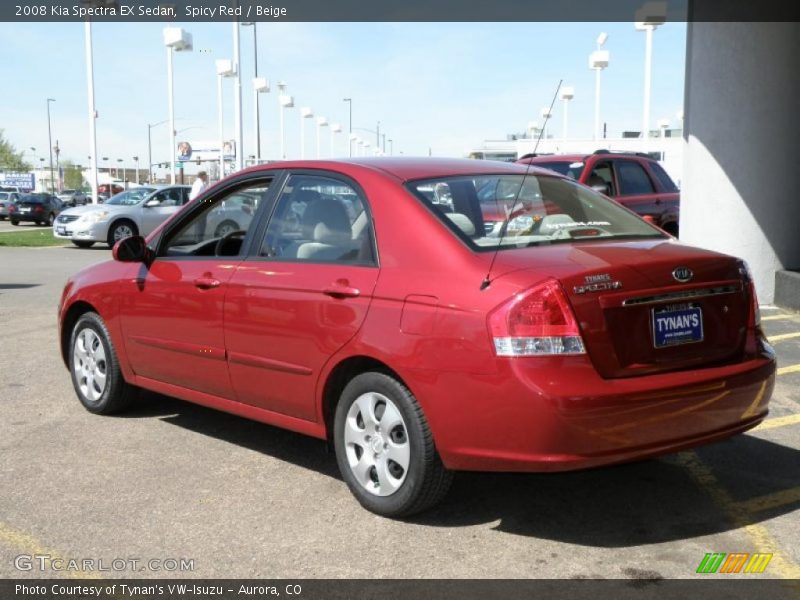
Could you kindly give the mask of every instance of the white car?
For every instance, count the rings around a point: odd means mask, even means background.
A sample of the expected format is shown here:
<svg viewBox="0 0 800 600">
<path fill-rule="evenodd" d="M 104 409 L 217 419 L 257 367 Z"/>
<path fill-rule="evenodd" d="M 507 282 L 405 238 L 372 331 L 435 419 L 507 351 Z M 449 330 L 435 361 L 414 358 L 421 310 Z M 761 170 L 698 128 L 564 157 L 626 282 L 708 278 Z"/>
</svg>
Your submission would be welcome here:
<svg viewBox="0 0 800 600">
<path fill-rule="evenodd" d="M 188 202 L 191 186 L 181 185 L 161 186 L 163 187 L 147 186 L 138 187 L 117 194 L 102 204 L 89 204 L 64 210 L 56 219 L 53 226 L 54 237 L 71 240 L 77 247 L 88 248 L 97 242 L 106 243 L 111 247 L 119 240 L 134 235 L 147 235 Z"/>
</svg>

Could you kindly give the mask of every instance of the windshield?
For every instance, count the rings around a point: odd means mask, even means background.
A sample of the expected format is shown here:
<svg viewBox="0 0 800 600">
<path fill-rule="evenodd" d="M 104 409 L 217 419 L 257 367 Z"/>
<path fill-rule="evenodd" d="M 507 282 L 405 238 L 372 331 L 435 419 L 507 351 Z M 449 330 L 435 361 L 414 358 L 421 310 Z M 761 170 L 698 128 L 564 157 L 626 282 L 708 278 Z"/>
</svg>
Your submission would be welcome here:
<svg viewBox="0 0 800 600">
<path fill-rule="evenodd" d="M 142 187 L 122 192 L 115 195 L 105 202 L 105 205 L 113 205 L 132 206 L 137 204 L 154 191 L 155 191 L 155 188 L 146 188 Z"/>
<path fill-rule="evenodd" d="M 554 176 L 520 175 L 480 175 L 476 176 L 462 176 L 412 182 L 408 184 L 409 189 L 452 231 L 476 251 L 518 248 L 546 244 L 616 239 L 659 238 L 665 236 L 662 232 L 602 195 L 573 181 Z"/>
<path fill-rule="evenodd" d="M 6 192 L 0 192 L 0 201 L 10 200 L 10 193 Z"/>
</svg>

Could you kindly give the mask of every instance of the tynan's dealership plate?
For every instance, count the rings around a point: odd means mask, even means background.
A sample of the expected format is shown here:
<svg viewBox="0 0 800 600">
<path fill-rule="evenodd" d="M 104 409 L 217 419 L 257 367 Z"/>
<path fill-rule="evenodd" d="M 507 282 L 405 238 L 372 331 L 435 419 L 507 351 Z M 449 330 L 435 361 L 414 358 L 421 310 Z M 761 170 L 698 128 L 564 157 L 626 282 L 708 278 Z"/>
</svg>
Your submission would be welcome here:
<svg viewBox="0 0 800 600">
<path fill-rule="evenodd" d="M 656 348 L 682 344 L 699 342 L 703 340 L 703 324 L 701 308 L 690 304 L 682 304 L 653 309 L 652 314 L 653 337 Z"/>
</svg>

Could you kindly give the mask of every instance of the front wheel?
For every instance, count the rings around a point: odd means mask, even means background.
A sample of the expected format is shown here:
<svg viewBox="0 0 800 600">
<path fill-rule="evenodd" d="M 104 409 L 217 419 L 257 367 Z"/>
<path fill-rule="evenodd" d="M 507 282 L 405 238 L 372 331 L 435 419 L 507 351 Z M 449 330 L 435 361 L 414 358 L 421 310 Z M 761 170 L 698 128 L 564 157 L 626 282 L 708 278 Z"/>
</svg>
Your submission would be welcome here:
<svg viewBox="0 0 800 600">
<path fill-rule="evenodd" d="M 73 328 L 70 339 L 69 366 L 74 388 L 82 405 L 89 411 L 96 414 L 113 414 L 126 408 L 134 399 L 136 388 L 125 382 L 120 369 L 119 362 L 110 335 L 102 318 L 94 312 L 87 312 L 80 317 Z"/>
<path fill-rule="evenodd" d="M 337 460 L 342 475 L 350 490 L 365 508 L 379 515 L 390 517 L 406 517 L 432 507 L 446 495 L 452 481 L 452 473 L 445 468 L 435 448 L 432 435 L 421 408 L 412 394 L 401 382 L 384 373 L 368 372 L 357 376 L 348 383 L 337 406 L 334 424 L 334 442 Z"/>
<path fill-rule="evenodd" d="M 10 221 L 12 226 L 17 226 L 19 225 L 19 221 L 11 219 Z"/>
<path fill-rule="evenodd" d="M 109 247 L 113 247 L 119 240 L 139 234 L 135 225 L 131 221 L 123 220 L 113 224 L 109 231 L 107 243 L 108 243 Z"/>
</svg>

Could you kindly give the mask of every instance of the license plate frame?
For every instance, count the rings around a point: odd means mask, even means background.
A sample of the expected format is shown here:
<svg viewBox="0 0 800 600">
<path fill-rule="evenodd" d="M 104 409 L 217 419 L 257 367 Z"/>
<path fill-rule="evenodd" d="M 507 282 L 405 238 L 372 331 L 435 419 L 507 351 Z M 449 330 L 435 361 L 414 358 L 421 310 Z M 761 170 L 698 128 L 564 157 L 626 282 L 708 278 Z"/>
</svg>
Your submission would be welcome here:
<svg viewBox="0 0 800 600">
<path fill-rule="evenodd" d="M 56 233 L 60 235 L 66 235 L 66 227 L 64 226 L 57 226 L 56 229 Z"/>
<path fill-rule="evenodd" d="M 671 305 L 653 308 L 651 312 L 651 329 L 654 348 L 659 349 L 702 342 L 704 338 L 703 312 L 701 307 L 692 303 L 687 304 Z"/>
</svg>

